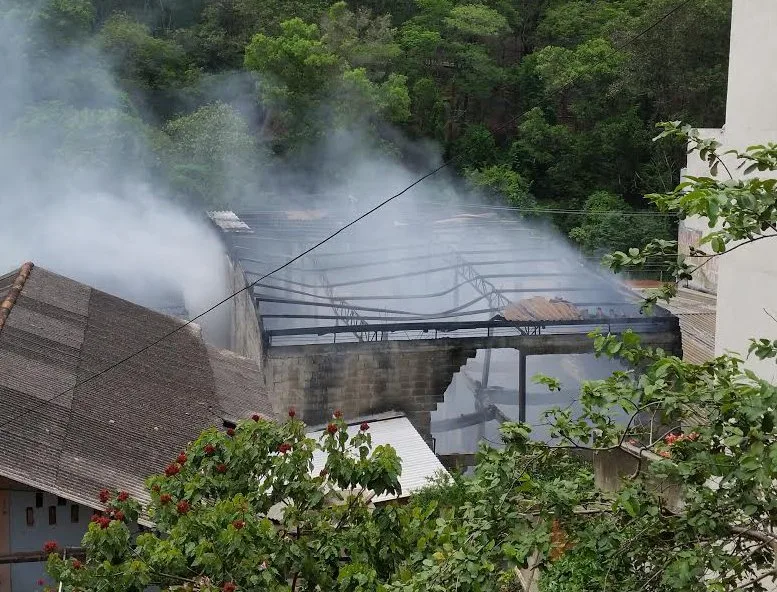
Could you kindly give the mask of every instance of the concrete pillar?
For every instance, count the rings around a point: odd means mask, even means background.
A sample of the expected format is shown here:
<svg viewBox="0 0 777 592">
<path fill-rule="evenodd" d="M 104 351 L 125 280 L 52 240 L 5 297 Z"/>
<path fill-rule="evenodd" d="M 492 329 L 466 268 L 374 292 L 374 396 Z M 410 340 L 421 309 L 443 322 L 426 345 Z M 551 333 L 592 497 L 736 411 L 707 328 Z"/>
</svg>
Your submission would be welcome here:
<svg viewBox="0 0 777 592">
<path fill-rule="evenodd" d="M 526 408 L 527 404 L 526 397 L 526 355 L 523 351 L 519 350 L 519 375 L 518 394 L 519 416 L 519 421 L 524 422 L 526 421 Z"/>
</svg>

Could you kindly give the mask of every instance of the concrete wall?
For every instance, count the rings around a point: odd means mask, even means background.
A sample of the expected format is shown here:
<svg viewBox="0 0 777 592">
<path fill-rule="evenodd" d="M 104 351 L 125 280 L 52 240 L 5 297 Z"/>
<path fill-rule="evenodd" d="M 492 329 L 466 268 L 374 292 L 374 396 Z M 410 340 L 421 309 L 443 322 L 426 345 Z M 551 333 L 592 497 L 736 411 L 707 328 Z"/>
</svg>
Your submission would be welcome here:
<svg viewBox="0 0 777 592">
<path fill-rule="evenodd" d="M 774 94 L 777 89 L 777 71 L 774 67 L 773 60 L 777 47 L 777 4 L 772 0 L 733 0 L 732 26 L 726 122 L 727 129 L 732 128 L 757 135 L 760 131 L 777 129 L 777 108 L 774 101 Z"/>
<path fill-rule="evenodd" d="M 231 350 L 243 356 L 257 361 L 262 369 L 264 369 L 264 345 L 262 337 L 261 321 L 258 317 L 251 296 L 251 289 L 243 291 L 232 299 L 231 322 Z M 243 270 L 238 263 L 234 263 L 230 258 L 228 262 L 229 280 L 232 294 L 245 287 L 248 283 Z"/>
<path fill-rule="evenodd" d="M 307 423 L 314 424 L 325 422 L 337 408 L 348 418 L 392 410 L 404 412 L 422 435 L 429 439 L 431 413 L 443 399 L 446 390 L 454 375 L 480 348 L 516 348 L 528 355 L 579 353 L 591 353 L 593 341 L 584 334 L 576 335 L 563 335 L 480 337 L 457 339 L 417 340 L 272 347 L 267 350 L 265 370 L 278 410 L 293 406 Z M 680 352 L 678 332 L 645 334 L 644 343 Z"/>
<path fill-rule="evenodd" d="M 727 111 L 725 126 L 715 134 L 723 145 L 721 152 L 731 149 L 743 150 L 751 145 L 777 141 L 777 104 L 774 100 L 777 90 L 777 69 L 772 65 L 773 56 L 777 54 L 777 3 L 772 0 L 734 0 L 733 4 Z M 716 279 L 718 300 L 717 315 L 716 354 L 728 352 L 746 354 L 750 337 L 777 339 L 777 315 L 777 307 L 773 295 L 777 289 L 777 238 L 761 241 L 736 250 L 719 258 Z M 777 380 L 777 368 L 774 363 L 748 360 L 746 365 L 767 380 Z M 710 174 L 696 154 L 689 158 L 687 175 Z M 730 156 L 726 161 L 734 178 L 743 178 Z M 694 226 L 710 232 L 705 222 L 689 221 L 684 227 Z M 681 232 L 681 239 L 686 241 L 692 234 Z M 727 178 L 727 173 L 722 168 L 717 176 Z M 714 265 L 709 263 L 710 273 L 714 275 Z M 764 178 L 764 173 L 754 173 L 759 177 Z"/>
<path fill-rule="evenodd" d="M 368 343 L 318 346 L 276 347 L 270 348 L 266 367 L 270 380 L 270 385 L 279 409 L 294 407 L 304 421 L 310 424 L 324 423 L 337 408 L 347 417 L 356 417 L 392 410 L 402 410 L 423 436 L 428 439 L 430 434 L 431 413 L 442 399 L 452 377 L 478 350 L 454 342 L 443 346 L 430 342 L 424 347 L 407 347 L 407 341 Z"/>
<path fill-rule="evenodd" d="M 41 507 L 37 507 L 35 490 L 11 481 L 3 481 L 0 485 L 0 552 L 9 553 L 29 551 L 41 551 L 45 542 L 53 540 L 63 547 L 70 546 L 79 546 L 93 513 L 92 509 L 82 506 L 78 507 L 78 519 L 75 523 L 71 519 L 71 508 L 74 504 L 68 501 L 61 506 L 57 497 L 43 492 Z M 0 592 L 29 592 L 42 588 L 36 584 L 40 578 L 52 584 L 45 572 L 45 563 L 22 563 L 5 566 L 0 571 Z M 56 514 L 56 525 L 49 524 L 49 508 L 54 506 Z M 27 508 L 32 508 L 34 520 L 32 525 L 27 524 Z"/>
</svg>

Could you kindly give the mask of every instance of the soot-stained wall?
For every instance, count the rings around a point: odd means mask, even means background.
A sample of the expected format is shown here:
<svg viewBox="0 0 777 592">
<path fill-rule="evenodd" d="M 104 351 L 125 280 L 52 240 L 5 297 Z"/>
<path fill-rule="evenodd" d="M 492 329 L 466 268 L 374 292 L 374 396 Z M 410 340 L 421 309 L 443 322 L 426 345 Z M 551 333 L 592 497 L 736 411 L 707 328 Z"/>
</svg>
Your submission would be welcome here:
<svg viewBox="0 0 777 592">
<path fill-rule="evenodd" d="M 453 376 L 477 350 L 457 343 L 440 344 L 435 342 L 422 343 L 396 342 L 301 346 L 270 348 L 265 365 L 269 386 L 280 409 L 293 406 L 308 424 L 324 423 L 338 408 L 347 417 L 356 417 L 392 410 L 402 410 L 425 437 L 430 437 L 430 414 L 443 399 L 445 391 Z"/>
<path fill-rule="evenodd" d="M 516 348 L 528 355 L 592 353 L 594 341 L 584 334 L 569 335 L 513 336 L 393 341 L 270 347 L 265 352 L 264 372 L 277 410 L 293 406 L 308 424 L 324 423 L 337 408 L 348 418 L 392 410 L 404 412 L 421 434 L 429 439 L 431 413 L 443 399 L 446 390 L 454 375 L 481 348 Z M 643 343 L 680 353 L 679 330 L 643 334 Z"/>
</svg>

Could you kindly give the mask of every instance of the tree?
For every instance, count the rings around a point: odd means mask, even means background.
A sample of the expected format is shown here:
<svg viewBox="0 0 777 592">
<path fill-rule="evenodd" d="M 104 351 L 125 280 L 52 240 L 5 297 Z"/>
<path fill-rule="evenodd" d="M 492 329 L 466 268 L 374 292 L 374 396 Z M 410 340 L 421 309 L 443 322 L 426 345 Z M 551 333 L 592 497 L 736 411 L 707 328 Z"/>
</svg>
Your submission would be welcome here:
<svg viewBox="0 0 777 592">
<path fill-rule="evenodd" d="M 487 197 L 494 198 L 503 198 L 512 206 L 529 210 L 526 214 L 530 214 L 530 210 L 537 207 L 536 201 L 530 192 L 528 183 L 516 172 L 505 165 L 495 165 L 478 170 L 470 169 L 467 173 L 467 178 L 472 187 L 484 192 Z"/>
<path fill-rule="evenodd" d="M 185 55 L 180 47 L 171 42 L 153 37 L 147 27 L 125 15 L 119 14 L 110 18 L 103 27 L 100 33 L 100 40 L 103 50 L 111 57 L 120 77 L 151 89 L 162 88 L 177 84 L 186 78 L 187 64 Z"/>
<path fill-rule="evenodd" d="M 158 146 L 158 152 L 163 155 L 173 188 L 187 200 L 211 207 L 232 205 L 251 195 L 258 181 L 261 163 L 259 150 L 246 122 L 237 112 L 226 104 L 217 102 L 203 107 L 188 115 L 182 115 L 168 122 L 163 129 L 164 135 Z"/>
<path fill-rule="evenodd" d="M 64 559 L 53 553 L 47 566 L 54 579 L 64 582 L 64 589 L 143 590 L 154 584 L 166 589 L 231 590 L 367 590 L 394 567 L 392 539 L 396 539 L 398 515 L 394 507 L 370 511 L 368 496 L 399 492 L 400 463 L 395 451 L 389 446 L 372 447 L 368 424 L 364 423 L 356 435 L 348 436 L 345 423 L 337 413 L 326 429 L 320 444 L 305 436 L 304 425 L 293 417 L 283 425 L 255 417 L 225 432 L 208 429 L 167 467 L 165 474 L 152 477 L 147 481 L 152 504 L 146 509 L 156 528 L 132 538 L 128 525 L 138 517 L 141 507 L 125 492 L 100 492 L 105 511 L 94 516 L 83 541 L 87 551 L 86 561 Z M 320 474 L 310 475 L 315 450 L 327 453 L 326 465 Z M 276 524 L 267 516 L 276 516 Z"/>
<path fill-rule="evenodd" d="M 628 205 L 622 197 L 608 192 L 596 192 L 587 199 L 584 205 L 586 214 L 577 218 L 577 224 L 569 233 L 570 238 L 579 245 L 586 254 L 600 256 L 615 250 L 627 251 L 631 247 L 643 245 L 653 239 L 669 240 L 676 230 L 669 216 L 648 210 L 636 211 Z"/>
<path fill-rule="evenodd" d="M 281 34 L 277 36 L 255 35 L 246 49 L 246 67 L 258 73 L 263 99 L 274 112 L 273 126 L 281 141 L 291 146 L 298 146 L 332 132 L 352 126 L 368 129 L 380 118 L 393 122 L 402 122 L 410 117 L 410 99 L 404 75 L 387 72 L 387 60 L 396 52 L 391 40 L 393 33 L 387 28 L 385 19 L 373 19 L 364 12 L 357 14 L 350 12 L 342 2 L 333 6 L 324 21 L 324 35 L 318 26 L 297 18 L 281 23 Z"/>
</svg>

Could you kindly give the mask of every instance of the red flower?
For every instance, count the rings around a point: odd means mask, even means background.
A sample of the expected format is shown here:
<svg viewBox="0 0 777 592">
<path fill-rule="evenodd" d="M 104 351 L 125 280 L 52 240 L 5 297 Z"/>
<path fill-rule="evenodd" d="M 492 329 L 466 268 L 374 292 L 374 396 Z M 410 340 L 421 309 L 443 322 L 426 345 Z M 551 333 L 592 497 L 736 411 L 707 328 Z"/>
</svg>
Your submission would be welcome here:
<svg viewBox="0 0 777 592">
<path fill-rule="evenodd" d="M 665 458 L 669 458 L 671 455 L 672 454 L 668 451 L 664 450 L 659 452 L 660 456 L 664 457 Z"/>
<path fill-rule="evenodd" d="M 215 468 L 218 473 L 225 473 L 227 470 L 227 466 L 224 464 L 222 463 L 218 465 Z"/>
<path fill-rule="evenodd" d="M 210 456 L 214 454 L 216 449 L 215 448 L 212 444 L 209 444 L 205 445 L 204 450 L 205 454 Z"/>
<path fill-rule="evenodd" d="M 245 526 L 245 522 L 242 520 L 235 520 L 232 524 L 234 528 L 239 530 L 243 528 Z"/>
<path fill-rule="evenodd" d="M 165 475 L 169 477 L 173 476 L 179 473 L 180 471 L 180 466 L 177 464 L 170 464 L 165 470 Z"/>
<path fill-rule="evenodd" d="M 289 408 L 288 412 L 288 416 L 293 419 L 296 415 L 296 410 L 293 408 Z"/>
<path fill-rule="evenodd" d="M 235 435 L 235 431 L 234 428 L 228 428 L 226 431 L 226 432 L 229 437 L 233 437 Z"/>
<path fill-rule="evenodd" d="M 90 520 L 90 521 L 95 523 L 99 523 L 102 517 L 100 514 L 94 513 L 96 514 L 93 514 Z"/>
<path fill-rule="evenodd" d="M 181 465 L 186 463 L 187 459 L 187 455 L 183 452 L 181 452 L 177 457 L 177 463 L 181 464 Z"/>
<path fill-rule="evenodd" d="M 45 585 L 45 581 L 43 579 L 39 579 L 38 581 L 37 579 L 37 585 L 41 586 Z"/>
<path fill-rule="evenodd" d="M 160 490 L 161 489 L 159 485 L 158 484 L 154 484 L 151 488 L 152 491 L 156 493 L 158 493 Z"/>
<path fill-rule="evenodd" d="M 370 427 L 368 423 L 367 422 L 363 422 L 360 427 L 360 430 L 364 432 L 365 432 L 370 429 L 368 428 Z"/>
<path fill-rule="evenodd" d="M 121 502 L 127 501 L 129 499 L 129 495 L 127 491 L 122 491 L 118 493 L 117 500 Z"/>
<path fill-rule="evenodd" d="M 334 435 L 338 430 L 337 424 L 331 423 L 327 425 L 327 432 L 330 434 Z"/>
<path fill-rule="evenodd" d="M 165 504 L 169 503 L 172 499 L 172 496 L 168 493 L 164 493 L 160 495 L 160 503 Z"/>
<path fill-rule="evenodd" d="M 334 413 L 334 417 L 340 419 L 338 418 L 342 418 L 343 414 L 341 410 L 337 409 Z"/>
<path fill-rule="evenodd" d="M 292 447 L 290 443 L 286 442 L 284 442 L 278 446 L 278 452 L 282 454 L 284 454 L 289 451 L 290 451 Z"/>
<path fill-rule="evenodd" d="M 232 582 L 227 582 L 223 584 L 222 588 L 222 592 L 235 592 L 236 588 L 237 588 L 235 584 Z"/>
<path fill-rule="evenodd" d="M 123 522 L 125 518 L 125 516 L 123 512 L 119 510 L 115 512 L 114 517 L 115 520 Z"/>
<path fill-rule="evenodd" d="M 110 524 L 111 520 L 107 517 L 105 516 L 101 516 L 97 522 L 102 529 L 107 529 Z"/>
<path fill-rule="evenodd" d="M 48 541 L 44 544 L 43 549 L 44 553 L 49 554 L 55 553 L 56 552 L 58 548 L 58 544 L 54 541 Z"/>
<path fill-rule="evenodd" d="M 102 489 L 99 493 L 99 498 L 100 502 L 104 504 L 107 503 L 110 498 L 110 492 L 106 489 Z"/>
<path fill-rule="evenodd" d="M 179 514 L 184 514 L 188 513 L 190 509 L 190 505 L 188 501 L 186 500 L 181 500 L 177 505 L 177 510 Z"/>
<path fill-rule="evenodd" d="M 75 570 L 80 570 L 83 566 L 82 562 L 80 560 L 76 559 L 74 559 L 72 563 L 72 568 Z"/>
<path fill-rule="evenodd" d="M 253 414 L 252 416 L 252 420 L 256 422 L 259 422 L 261 418 L 261 416 L 257 414 Z"/>
</svg>

